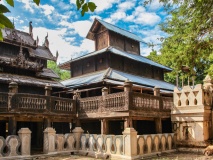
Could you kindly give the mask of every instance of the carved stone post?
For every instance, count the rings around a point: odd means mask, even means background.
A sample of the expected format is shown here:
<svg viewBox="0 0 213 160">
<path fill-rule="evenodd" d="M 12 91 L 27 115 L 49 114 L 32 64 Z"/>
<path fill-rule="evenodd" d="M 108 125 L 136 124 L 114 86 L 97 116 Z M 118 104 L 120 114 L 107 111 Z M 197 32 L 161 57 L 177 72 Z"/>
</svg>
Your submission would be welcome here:
<svg viewBox="0 0 213 160">
<path fill-rule="evenodd" d="M 56 133 L 55 129 L 48 127 L 50 128 L 46 128 L 44 131 L 44 138 L 43 147 L 43 151 L 46 155 L 47 154 L 51 152 L 55 152 L 55 137 Z"/>
<path fill-rule="evenodd" d="M 79 150 L 80 149 L 80 145 L 81 141 L 80 143 L 81 136 L 84 131 L 81 127 L 74 127 L 76 128 L 72 131 L 75 137 L 76 141 L 76 150 Z"/>
<path fill-rule="evenodd" d="M 156 86 L 155 86 L 153 90 L 154 90 L 154 96 L 160 96 L 160 88 Z"/>
<path fill-rule="evenodd" d="M 157 135 L 158 133 L 162 133 L 162 125 L 161 118 L 155 118 L 155 123 L 156 131 Z"/>
<path fill-rule="evenodd" d="M 108 134 L 109 130 L 108 121 L 109 120 L 103 119 L 101 121 L 101 134 Z"/>
<path fill-rule="evenodd" d="M 19 138 L 20 136 L 21 144 L 21 155 L 30 155 L 31 151 L 31 131 L 27 128 L 21 128 L 18 132 Z"/>
<path fill-rule="evenodd" d="M 125 158 L 130 159 L 135 159 L 137 155 L 137 131 L 133 128 L 126 128 L 123 133 L 123 151 Z"/>
<path fill-rule="evenodd" d="M 127 79 L 126 81 L 125 79 L 124 86 L 124 92 L 131 92 L 132 90 L 132 82 Z"/>
<path fill-rule="evenodd" d="M 103 89 L 102 87 L 102 96 L 108 95 L 108 88 L 104 87 Z"/>
</svg>

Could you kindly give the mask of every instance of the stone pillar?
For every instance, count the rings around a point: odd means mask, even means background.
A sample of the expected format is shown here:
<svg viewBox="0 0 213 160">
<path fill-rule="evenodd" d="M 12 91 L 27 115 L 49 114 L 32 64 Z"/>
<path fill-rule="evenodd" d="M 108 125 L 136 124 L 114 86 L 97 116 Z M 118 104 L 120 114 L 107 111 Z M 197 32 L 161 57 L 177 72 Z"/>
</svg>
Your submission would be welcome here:
<svg viewBox="0 0 213 160">
<path fill-rule="evenodd" d="M 125 79 L 124 86 L 124 92 L 131 92 L 132 90 L 132 82 L 127 79 L 126 81 Z"/>
<path fill-rule="evenodd" d="M 8 135 L 16 135 L 17 126 L 17 122 L 15 118 L 16 117 L 9 117 L 8 130 Z"/>
<path fill-rule="evenodd" d="M 74 127 L 76 128 L 72 131 L 75 137 L 76 141 L 76 150 L 79 150 L 80 148 L 81 141 L 80 143 L 81 136 L 84 131 L 81 127 Z"/>
<path fill-rule="evenodd" d="M 45 87 L 45 95 L 47 96 L 51 96 L 51 93 L 52 89 L 51 85 L 47 84 Z"/>
<path fill-rule="evenodd" d="M 132 128 L 133 126 L 132 119 L 130 118 L 126 118 L 124 122 L 124 129 L 128 128 Z"/>
<path fill-rule="evenodd" d="M 161 118 L 155 118 L 155 125 L 157 135 L 158 133 L 162 133 L 162 123 Z"/>
<path fill-rule="evenodd" d="M 160 88 L 156 86 L 155 86 L 153 90 L 154 90 L 154 96 L 160 96 Z"/>
<path fill-rule="evenodd" d="M 44 138 L 43 147 L 43 151 L 46 155 L 47 154 L 51 152 L 55 152 L 55 137 L 56 133 L 55 129 L 49 127 L 45 129 L 44 132 Z"/>
<path fill-rule="evenodd" d="M 104 119 L 102 119 L 101 122 L 101 134 L 108 134 L 109 132 L 108 120 Z"/>
<path fill-rule="evenodd" d="M 104 87 L 103 89 L 102 87 L 102 96 L 104 96 L 108 95 L 108 88 Z"/>
<path fill-rule="evenodd" d="M 137 154 L 137 131 L 133 128 L 126 128 L 123 133 L 123 153 L 125 157 L 125 158 L 129 159 L 133 159 L 136 158 Z"/>
<path fill-rule="evenodd" d="M 21 155 L 30 155 L 31 151 L 31 131 L 27 128 L 21 128 L 18 132 L 19 138 L 20 136 L 21 144 Z"/>
</svg>

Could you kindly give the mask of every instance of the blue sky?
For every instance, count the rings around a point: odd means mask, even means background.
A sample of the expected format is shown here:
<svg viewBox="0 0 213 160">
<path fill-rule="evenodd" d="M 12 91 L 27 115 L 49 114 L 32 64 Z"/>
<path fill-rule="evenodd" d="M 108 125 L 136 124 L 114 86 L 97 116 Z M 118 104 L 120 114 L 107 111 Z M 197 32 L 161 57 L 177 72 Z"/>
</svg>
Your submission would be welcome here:
<svg viewBox="0 0 213 160">
<path fill-rule="evenodd" d="M 167 15 L 162 6 L 157 0 L 153 0 L 153 2 L 145 7 L 143 5 L 143 0 L 91 0 L 96 3 L 97 7 L 96 11 L 92 13 L 86 13 L 84 17 L 81 16 L 80 11 L 77 11 L 75 4 L 75 0 L 41 0 L 40 6 L 36 6 L 33 2 L 33 0 L 14 0 L 15 4 L 14 8 L 8 6 L 11 12 L 6 15 L 12 20 L 14 19 L 15 28 L 21 30 L 28 32 L 29 30 L 29 22 L 32 20 L 34 40 L 38 36 L 40 45 L 42 44 L 47 33 L 50 45 L 50 49 L 54 55 L 58 49 L 59 55 L 58 63 L 62 63 L 69 60 L 75 56 L 94 51 L 94 42 L 85 38 L 92 24 L 95 17 L 101 19 L 138 35 L 147 43 L 161 44 L 158 38 L 166 35 L 159 28 L 158 24 L 164 21 Z M 141 42 L 141 54 L 145 56 L 149 54 L 151 50 L 151 48 Z M 159 50 L 160 46 L 159 44 L 153 48 Z M 3 0 L 1 0 L 0 3 L 7 3 Z"/>
</svg>

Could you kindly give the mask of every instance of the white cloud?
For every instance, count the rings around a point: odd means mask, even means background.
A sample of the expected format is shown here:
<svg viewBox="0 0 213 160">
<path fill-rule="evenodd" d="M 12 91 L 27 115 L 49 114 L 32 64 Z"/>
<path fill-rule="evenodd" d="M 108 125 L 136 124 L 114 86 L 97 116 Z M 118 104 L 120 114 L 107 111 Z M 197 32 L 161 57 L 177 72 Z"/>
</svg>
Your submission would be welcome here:
<svg viewBox="0 0 213 160">
<path fill-rule="evenodd" d="M 72 23 L 65 21 L 61 21 L 59 24 L 62 26 L 68 27 L 69 29 L 73 29 L 76 31 L 74 32 L 78 34 L 82 37 L 86 37 L 87 34 L 92 24 L 92 22 L 87 20 L 83 21 L 77 21 Z"/>
<path fill-rule="evenodd" d="M 47 33 L 48 33 L 49 47 L 54 56 L 55 55 L 57 50 L 59 53 L 58 63 L 61 63 L 70 60 L 71 58 L 72 57 L 82 53 L 83 52 L 89 52 L 94 51 L 94 42 L 90 40 L 86 39 L 85 38 L 79 46 L 71 45 L 70 46 L 70 42 L 72 42 L 75 37 L 64 38 L 67 34 L 67 30 L 66 28 L 56 29 L 49 29 L 42 27 L 34 27 L 33 30 L 34 40 L 38 35 L 39 39 L 39 44 L 42 45 L 42 44 Z M 23 27 L 23 30 L 27 32 L 28 32 L 28 27 Z"/>
<path fill-rule="evenodd" d="M 107 9 L 112 8 L 113 5 L 118 3 L 121 1 L 119 0 L 92 0 L 90 1 L 95 3 L 97 7 L 95 11 L 96 12 L 102 12 Z M 74 0 L 69 0 L 72 1 Z"/>
<path fill-rule="evenodd" d="M 147 6 L 148 10 L 155 11 L 161 8 L 162 6 L 163 8 L 163 3 L 159 2 L 159 0 L 152 0 L 152 2 Z"/>
<path fill-rule="evenodd" d="M 36 6 L 35 2 L 34 4 L 32 0 L 18 0 L 16 1 L 20 2 L 24 4 L 24 8 L 32 13 L 34 13 L 34 10 Z"/>
<path fill-rule="evenodd" d="M 43 12 L 46 16 L 52 14 L 53 10 L 54 12 L 54 7 L 50 5 L 44 4 L 46 5 L 40 5 L 40 6 L 43 10 Z"/>
<path fill-rule="evenodd" d="M 135 5 L 135 1 L 133 0 L 132 1 L 128 1 L 118 4 L 118 9 L 124 11 L 126 11 L 133 8 Z"/>
</svg>

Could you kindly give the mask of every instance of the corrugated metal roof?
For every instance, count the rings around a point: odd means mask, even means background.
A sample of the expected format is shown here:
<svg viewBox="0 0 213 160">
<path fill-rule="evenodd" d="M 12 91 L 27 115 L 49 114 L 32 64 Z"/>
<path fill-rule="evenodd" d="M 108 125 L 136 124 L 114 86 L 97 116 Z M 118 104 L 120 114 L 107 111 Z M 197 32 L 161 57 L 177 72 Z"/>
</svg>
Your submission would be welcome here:
<svg viewBox="0 0 213 160">
<path fill-rule="evenodd" d="M 93 52 L 92 52 L 83 56 L 79 57 L 76 58 L 72 60 L 72 62 L 75 61 L 89 57 L 103 53 L 107 51 L 111 51 L 110 52 L 127 58 L 140 62 L 148 64 L 154 66 L 164 69 L 168 71 L 172 71 L 172 69 L 170 68 L 155 62 L 143 56 L 130 53 L 129 53 L 125 51 L 120 50 L 112 46 L 106 48 Z M 63 65 L 62 63 L 61 66 Z M 67 63 L 66 61 L 65 63 Z"/>
<path fill-rule="evenodd" d="M 160 87 L 162 89 L 166 90 L 173 91 L 174 87 L 175 87 L 174 85 L 167 82 L 150 78 L 139 76 L 134 75 L 130 74 L 115 70 L 110 68 L 106 70 L 95 72 L 77 77 L 72 78 L 68 80 L 60 82 L 64 85 L 69 88 L 74 88 L 82 86 L 100 82 L 103 81 L 108 82 L 112 80 L 117 84 L 117 83 L 120 84 L 120 82 L 124 82 L 127 78 L 128 79 L 135 84 L 143 86 L 150 87 L 154 88 L 156 86 Z"/>
<path fill-rule="evenodd" d="M 141 42 L 143 41 L 142 38 L 141 38 L 138 36 L 130 32 L 120 28 L 116 26 L 106 22 L 102 20 L 96 18 L 93 24 L 97 23 L 95 22 L 97 21 L 109 30 L 111 31 L 119 34 L 134 40 L 137 41 Z M 92 26 L 87 36 L 87 38 L 91 39 L 90 34 L 94 34 L 92 32 L 93 26 Z"/>
</svg>

